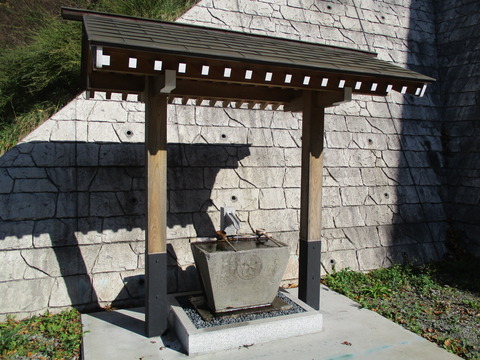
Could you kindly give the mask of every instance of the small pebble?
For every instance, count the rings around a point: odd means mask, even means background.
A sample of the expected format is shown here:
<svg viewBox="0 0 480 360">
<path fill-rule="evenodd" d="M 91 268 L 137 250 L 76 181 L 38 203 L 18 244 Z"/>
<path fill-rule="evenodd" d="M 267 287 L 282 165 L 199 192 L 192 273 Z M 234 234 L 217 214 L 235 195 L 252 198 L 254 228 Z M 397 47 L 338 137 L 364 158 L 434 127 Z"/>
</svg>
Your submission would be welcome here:
<svg viewBox="0 0 480 360">
<path fill-rule="evenodd" d="M 234 318 L 232 317 L 215 317 L 209 322 L 203 320 L 195 308 L 191 305 L 186 296 L 178 297 L 177 300 L 189 318 L 195 326 L 198 329 L 231 324 L 238 323 L 260 319 L 270 318 L 304 312 L 307 311 L 291 300 L 280 292 L 279 291 L 278 297 L 288 304 L 292 306 L 292 308 L 288 310 L 269 311 L 269 312 L 251 314 L 247 315 L 242 315 Z"/>
</svg>

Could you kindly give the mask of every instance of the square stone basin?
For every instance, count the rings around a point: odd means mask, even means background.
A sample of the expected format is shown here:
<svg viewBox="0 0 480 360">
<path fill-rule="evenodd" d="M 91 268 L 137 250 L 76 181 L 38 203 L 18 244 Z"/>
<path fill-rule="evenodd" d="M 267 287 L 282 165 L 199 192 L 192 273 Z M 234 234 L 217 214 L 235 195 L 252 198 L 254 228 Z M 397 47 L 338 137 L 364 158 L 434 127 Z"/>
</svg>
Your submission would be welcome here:
<svg viewBox="0 0 480 360">
<path fill-rule="evenodd" d="M 276 240 L 257 241 L 257 236 L 243 236 L 231 238 L 227 241 L 210 241 L 192 242 L 191 246 L 197 270 L 201 280 L 208 306 L 216 313 L 232 311 L 248 308 L 266 306 L 270 305 L 275 298 L 289 259 L 290 251 L 289 246 Z"/>
</svg>

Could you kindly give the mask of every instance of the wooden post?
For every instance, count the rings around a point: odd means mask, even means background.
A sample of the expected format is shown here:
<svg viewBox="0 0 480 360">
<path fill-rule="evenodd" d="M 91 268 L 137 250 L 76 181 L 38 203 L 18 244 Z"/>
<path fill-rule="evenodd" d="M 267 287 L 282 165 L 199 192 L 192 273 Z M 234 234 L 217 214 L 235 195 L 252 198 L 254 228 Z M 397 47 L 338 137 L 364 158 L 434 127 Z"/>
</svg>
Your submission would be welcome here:
<svg viewBox="0 0 480 360">
<path fill-rule="evenodd" d="M 315 93 L 308 91 L 304 93 L 303 104 L 302 139 L 302 160 L 301 183 L 300 237 L 299 260 L 299 298 L 318 311 L 320 304 L 320 270 L 321 236 L 323 165 L 323 157 L 324 113 L 325 107 L 317 105 Z"/>
<path fill-rule="evenodd" d="M 164 79 L 160 78 L 147 77 L 145 93 L 146 159 L 146 219 L 147 223 L 146 230 L 145 300 L 145 317 L 146 333 L 148 337 L 159 336 L 163 334 L 167 328 L 168 307 L 167 296 L 167 264 L 166 241 L 167 213 L 167 102 L 168 94 L 161 94 L 159 83 Z"/>
</svg>

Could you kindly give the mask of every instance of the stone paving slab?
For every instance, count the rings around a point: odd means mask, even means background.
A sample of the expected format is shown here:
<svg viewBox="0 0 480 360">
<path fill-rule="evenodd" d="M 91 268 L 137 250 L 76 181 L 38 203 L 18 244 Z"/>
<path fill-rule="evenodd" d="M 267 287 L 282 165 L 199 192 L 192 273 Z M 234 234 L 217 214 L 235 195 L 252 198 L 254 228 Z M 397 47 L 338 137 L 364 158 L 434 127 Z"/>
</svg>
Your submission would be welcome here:
<svg viewBox="0 0 480 360">
<path fill-rule="evenodd" d="M 169 332 L 162 337 L 148 338 L 144 337 L 144 315 L 141 309 L 121 310 L 83 315 L 82 320 L 85 332 L 82 357 L 86 360 L 113 359 L 119 360 L 150 359 L 161 359 L 168 360 L 192 358 L 197 360 L 216 359 L 242 360 L 247 359 L 285 359 L 332 360 L 349 359 L 374 360 L 417 359 L 454 360 L 459 358 L 430 342 L 375 313 L 365 309 L 360 309 L 358 304 L 343 296 L 322 286 L 321 297 L 324 331 L 313 334 L 293 337 L 250 346 L 240 346 L 234 349 L 214 352 L 198 355 L 188 356 L 173 332 Z M 296 296 L 295 288 L 288 291 Z"/>
</svg>

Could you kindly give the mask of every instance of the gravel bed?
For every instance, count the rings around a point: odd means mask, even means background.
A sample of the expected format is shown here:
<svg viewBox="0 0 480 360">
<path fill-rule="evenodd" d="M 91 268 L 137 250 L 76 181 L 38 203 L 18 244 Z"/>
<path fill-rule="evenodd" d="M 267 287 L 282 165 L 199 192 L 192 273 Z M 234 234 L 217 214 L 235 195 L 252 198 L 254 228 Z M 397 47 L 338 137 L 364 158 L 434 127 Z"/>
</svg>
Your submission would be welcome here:
<svg viewBox="0 0 480 360">
<path fill-rule="evenodd" d="M 299 313 L 306 312 L 306 310 L 286 296 L 279 291 L 278 297 L 286 303 L 292 306 L 292 308 L 288 310 L 280 310 L 244 315 L 240 315 L 237 317 L 229 316 L 215 317 L 210 321 L 204 321 L 194 306 L 189 302 L 189 296 L 182 296 L 176 297 L 176 299 L 194 325 L 198 329 L 238 323 L 260 319 L 270 318 Z"/>
</svg>

